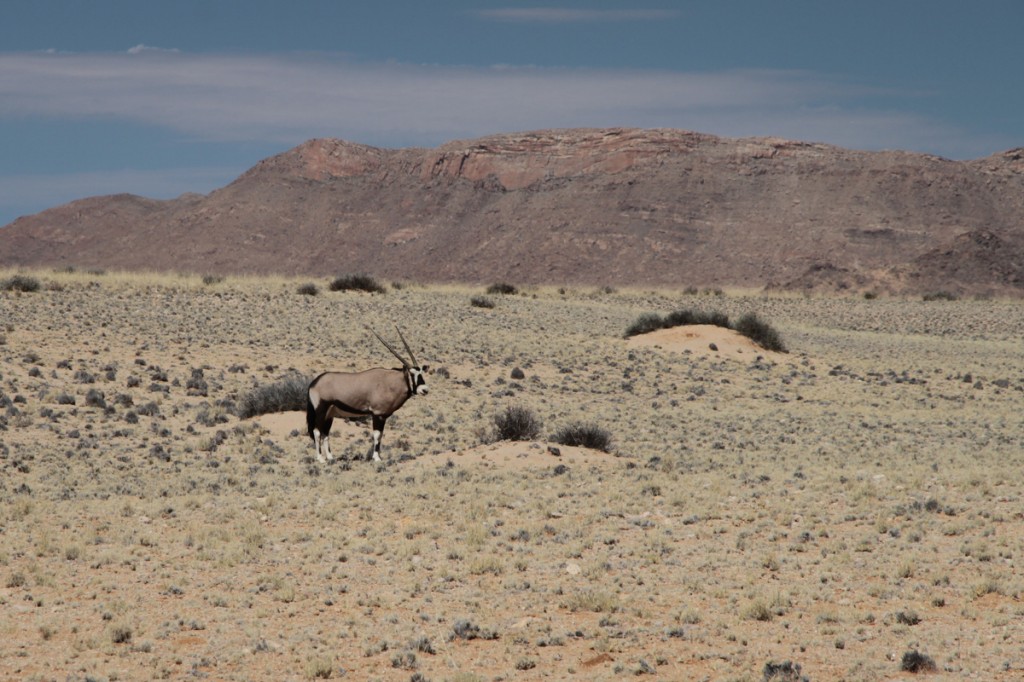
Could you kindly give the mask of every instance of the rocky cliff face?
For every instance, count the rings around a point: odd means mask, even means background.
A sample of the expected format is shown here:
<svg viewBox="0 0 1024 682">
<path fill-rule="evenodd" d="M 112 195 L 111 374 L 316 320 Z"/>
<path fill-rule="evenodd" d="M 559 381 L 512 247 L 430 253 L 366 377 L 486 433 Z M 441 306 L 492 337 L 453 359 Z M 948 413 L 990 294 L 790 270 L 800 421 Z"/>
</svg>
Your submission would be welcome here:
<svg viewBox="0 0 1024 682">
<path fill-rule="evenodd" d="M 1024 293 L 1021 275 L 1024 240 L 1024 149 L 965 163 L 903 152 L 865 152 L 772 138 L 731 140 L 679 130 L 583 129 L 499 135 L 423 149 L 386 150 L 330 139 L 312 140 L 256 165 L 231 184 L 206 196 L 191 195 L 163 202 L 122 195 L 83 200 L 23 218 L 0 230 L 0 264 L 319 275 L 364 271 L 385 278 L 444 281 L 686 286 L 739 286 L 913 292 L 941 289 L 954 293 Z"/>
</svg>

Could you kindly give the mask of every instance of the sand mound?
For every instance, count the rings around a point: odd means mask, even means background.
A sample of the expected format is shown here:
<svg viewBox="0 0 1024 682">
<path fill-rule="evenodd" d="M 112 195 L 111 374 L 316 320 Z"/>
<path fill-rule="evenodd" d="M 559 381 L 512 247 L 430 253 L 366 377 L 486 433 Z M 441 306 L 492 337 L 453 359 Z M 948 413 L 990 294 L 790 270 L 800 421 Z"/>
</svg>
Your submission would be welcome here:
<svg viewBox="0 0 1024 682">
<path fill-rule="evenodd" d="M 440 459 L 444 461 L 450 460 L 457 465 L 478 464 L 486 468 L 501 469 L 536 469 L 564 465 L 568 467 L 598 465 L 610 462 L 617 459 L 615 455 L 596 450 L 579 447 L 551 444 L 551 448 L 557 448 L 559 455 L 552 454 L 547 443 L 524 441 L 500 441 L 500 442 L 473 447 L 417 460 Z"/>
<path fill-rule="evenodd" d="M 652 347 L 677 352 L 686 352 L 751 361 L 759 355 L 766 358 L 779 356 L 779 353 L 765 350 L 748 338 L 731 329 L 712 325 L 685 325 L 656 331 L 631 337 L 626 341 L 629 347 Z"/>
<path fill-rule="evenodd" d="M 269 432 L 271 438 L 282 442 L 291 437 L 295 430 L 310 444 L 310 452 L 312 453 L 312 442 L 308 440 L 306 420 L 306 414 L 302 411 L 287 411 L 287 412 L 263 414 L 252 419 Z M 367 450 L 370 444 L 370 432 L 367 424 L 341 419 L 335 419 L 331 431 L 332 450 L 336 450 L 342 444 L 350 439 L 365 438 Z"/>
</svg>

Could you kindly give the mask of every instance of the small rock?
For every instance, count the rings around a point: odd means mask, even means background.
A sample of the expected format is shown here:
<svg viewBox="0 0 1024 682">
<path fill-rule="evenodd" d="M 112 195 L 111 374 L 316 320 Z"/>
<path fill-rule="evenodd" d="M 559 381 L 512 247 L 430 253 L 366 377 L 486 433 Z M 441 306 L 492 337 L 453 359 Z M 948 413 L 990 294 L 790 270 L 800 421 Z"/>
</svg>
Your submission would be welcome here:
<svg viewBox="0 0 1024 682">
<path fill-rule="evenodd" d="M 561 452 L 559 448 L 554 446 L 549 445 L 547 448 L 548 453 L 556 457 L 561 457 Z"/>
<path fill-rule="evenodd" d="M 709 349 L 716 352 L 719 350 L 717 346 L 718 345 L 713 342 L 709 344 Z"/>
</svg>

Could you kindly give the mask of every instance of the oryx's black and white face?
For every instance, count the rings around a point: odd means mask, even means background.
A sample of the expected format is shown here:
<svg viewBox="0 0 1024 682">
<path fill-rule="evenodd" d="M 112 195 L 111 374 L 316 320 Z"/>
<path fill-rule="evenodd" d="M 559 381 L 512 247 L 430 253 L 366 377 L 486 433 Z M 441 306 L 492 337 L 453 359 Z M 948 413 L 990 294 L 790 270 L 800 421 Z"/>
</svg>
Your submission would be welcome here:
<svg viewBox="0 0 1024 682">
<path fill-rule="evenodd" d="M 409 395 L 426 395 L 430 392 L 425 381 L 425 376 L 428 366 L 418 364 L 414 354 L 397 324 L 396 329 L 408 355 L 408 359 L 404 358 L 395 348 L 369 327 L 367 327 L 380 341 L 402 364 L 408 385 Z"/>
<path fill-rule="evenodd" d="M 408 367 L 409 380 L 413 395 L 426 395 L 430 392 L 425 380 L 425 375 L 428 369 L 427 364 L 420 367 Z"/>
</svg>

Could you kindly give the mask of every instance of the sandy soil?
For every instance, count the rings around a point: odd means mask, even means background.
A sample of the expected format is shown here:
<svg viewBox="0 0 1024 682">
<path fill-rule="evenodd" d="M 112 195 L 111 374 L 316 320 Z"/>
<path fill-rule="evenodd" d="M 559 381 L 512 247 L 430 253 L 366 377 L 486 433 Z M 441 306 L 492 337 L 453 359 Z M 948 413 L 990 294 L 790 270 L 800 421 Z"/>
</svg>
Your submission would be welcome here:
<svg viewBox="0 0 1024 682">
<path fill-rule="evenodd" d="M 229 280 L 206 287 L 194 279 L 36 273 L 45 286 L 33 294 L 0 291 L 0 678 L 26 680 L 272 679 L 487 680 L 583 679 L 762 680 L 771 669 L 796 669 L 811 680 L 973 679 L 1017 681 L 1024 673 L 1024 583 L 1020 569 L 1023 491 L 1024 309 L 1019 303 L 684 295 L 672 292 L 535 291 L 497 299 L 493 310 L 470 306 L 471 289 L 407 286 L 384 295 L 296 294 L 298 281 Z M 391 363 L 390 355 L 361 326 L 400 322 L 421 360 L 432 364 L 430 396 L 412 399 L 387 425 L 383 466 L 364 462 L 370 436 L 366 424 L 337 424 L 332 465 L 316 464 L 301 411 L 237 418 L 242 400 L 291 376 Z M 639 314 L 687 307 L 757 314 L 781 331 L 790 354 L 766 354 L 718 330 L 672 329 L 648 339 L 623 340 L 622 332 Z M 490 442 L 492 418 L 508 406 L 527 406 L 544 424 L 536 440 Z M 592 422 L 613 435 L 610 453 L 560 445 L 551 438 L 563 425 Z M 903 659 L 916 651 L 934 671 L 906 672 Z"/>
</svg>

